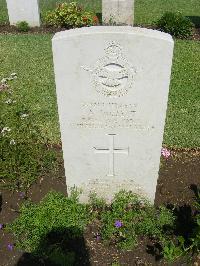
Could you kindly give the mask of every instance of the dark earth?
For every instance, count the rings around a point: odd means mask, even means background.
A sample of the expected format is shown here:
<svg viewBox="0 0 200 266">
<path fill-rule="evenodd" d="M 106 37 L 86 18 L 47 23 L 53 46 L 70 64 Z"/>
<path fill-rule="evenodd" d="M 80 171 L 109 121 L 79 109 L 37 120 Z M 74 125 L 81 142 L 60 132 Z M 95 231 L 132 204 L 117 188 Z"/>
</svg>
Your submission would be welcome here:
<svg viewBox="0 0 200 266">
<path fill-rule="evenodd" d="M 28 32 L 22 33 L 24 32 L 19 32 L 15 26 L 11 26 L 8 24 L 4 24 L 6 25 L 0 25 L 0 34 L 34 34 L 51 33 L 51 34 L 62 31 L 66 30 L 66 28 L 57 28 L 44 26 L 38 27 L 30 28 Z M 193 33 L 191 37 L 187 39 L 192 40 L 200 40 L 200 26 L 199 24 L 193 29 Z M 147 28 L 156 29 L 157 29 L 156 27 L 151 25 L 152 26 L 144 26 Z M 141 25 L 140 25 L 134 25 L 140 27 L 145 27 Z"/>
<path fill-rule="evenodd" d="M 165 204 L 171 207 L 175 206 L 175 211 L 178 217 L 179 224 L 177 234 L 187 236 L 191 231 L 191 218 L 194 212 L 195 193 L 200 185 L 200 150 L 172 150 L 171 155 L 168 159 L 162 158 L 161 161 L 157 188 L 155 200 L 155 205 Z M 189 265 L 200 266 L 200 256 L 196 255 L 192 255 L 188 257 L 172 263 L 168 263 L 159 256 L 159 248 L 154 246 L 151 240 L 146 238 L 140 239 L 138 247 L 134 250 L 126 251 L 119 250 L 114 246 L 108 246 L 101 241 L 96 239 L 96 234 L 98 231 L 98 224 L 93 223 L 87 227 L 82 237 L 70 243 L 70 249 L 76 253 L 77 265 L 95 265 L 102 266 L 111 265 L 115 262 L 120 263 L 117 265 L 127 265 L 134 266 L 159 265 L 180 266 Z M 4 229 L 0 229 L 0 266 L 13 266 L 52 265 L 47 262 L 32 259 L 29 254 L 18 251 L 14 248 L 11 252 L 7 247 L 8 243 L 14 243 L 14 237 L 10 234 L 6 233 Z M 34 202 L 38 202 L 43 198 L 46 193 L 52 189 L 62 192 L 66 195 L 66 189 L 63 163 L 60 164 L 60 173 L 56 176 L 46 176 L 39 178 L 37 182 L 29 190 L 26 197 L 30 199 Z M 3 189 L 0 201 L 0 223 L 4 224 L 12 222 L 18 215 L 19 206 L 25 199 L 21 197 L 19 192 L 13 192 Z"/>
</svg>

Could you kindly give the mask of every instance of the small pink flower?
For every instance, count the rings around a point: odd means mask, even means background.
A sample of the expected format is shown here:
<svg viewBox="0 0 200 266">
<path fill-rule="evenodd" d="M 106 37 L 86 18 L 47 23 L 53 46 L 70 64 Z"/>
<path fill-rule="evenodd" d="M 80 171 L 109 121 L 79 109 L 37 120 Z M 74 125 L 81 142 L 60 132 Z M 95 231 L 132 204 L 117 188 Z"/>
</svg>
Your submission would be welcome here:
<svg viewBox="0 0 200 266">
<path fill-rule="evenodd" d="M 170 150 L 169 150 L 166 148 L 162 148 L 161 151 L 162 156 L 167 159 L 169 158 L 171 154 Z"/>
</svg>

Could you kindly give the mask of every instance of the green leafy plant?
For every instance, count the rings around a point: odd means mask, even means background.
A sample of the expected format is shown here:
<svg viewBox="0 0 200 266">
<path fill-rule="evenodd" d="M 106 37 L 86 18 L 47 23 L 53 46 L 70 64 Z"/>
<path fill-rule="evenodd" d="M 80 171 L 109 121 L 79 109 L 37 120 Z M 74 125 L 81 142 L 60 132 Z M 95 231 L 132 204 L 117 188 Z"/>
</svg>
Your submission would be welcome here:
<svg viewBox="0 0 200 266">
<path fill-rule="evenodd" d="M 66 29 L 72 28 L 88 26 L 97 25 L 98 23 L 98 19 L 96 15 L 91 12 L 86 11 L 75 2 L 70 2 L 72 3 L 63 3 L 58 5 L 55 10 L 51 11 L 48 12 L 45 18 L 46 24 L 50 26 L 61 27 L 68 28 Z"/>
<path fill-rule="evenodd" d="M 1 108 L 0 131 L 1 164 L 0 177 L 2 181 L 1 184 L 3 184 L 9 188 L 17 190 L 26 191 L 37 178 L 45 173 L 55 169 L 57 160 L 56 154 L 55 152 L 41 136 L 40 131 L 35 125 L 34 120 L 34 116 L 28 106 L 26 106 L 22 99 L 13 92 L 10 86 L 10 82 L 16 78 L 16 74 L 14 73 L 8 78 L 2 79 L 0 86 L 1 90 L 0 95 Z"/>
<path fill-rule="evenodd" d="M 71 266 L 75 264 L 75 253 L 73 252 L 63 252 L 63 250 L 62 249 L 58 247 L 59 248 L 55 248 L 49 252 L 48 258 L 51 263 L 53 263 L 53 265 L 66 266 Z"/>
<path fill-rule="evenodd" d="M 91 193 L 89 196 L 89 201 L 91 206 L 94 212 L 95 211 L 100 211 L 105 210 L 106 206 L 106 202 L 104 198 L 100 198 L 96 196 L 98 195 L 95 193 Z"/>
<path fill-rule="evenodd" d="M 200 251 L 200 192 L 198 189 L 197 196 L 197 200 L 195 205 L 197 209 L 197 213 L 193 219 L 195 223 L 195 224 L 191 237 L 188 238 L 190 239 L 186 239 L 182 236 L 178 236 L 178 237 L 171 240 L 164 241 L 163 246 L 163 254 L 165 259 L 169 261 L 173 261 L 184 255 L 190 254 L 188 253 L 190 252 L 195 253 L 196 251 L 197 255 Z"/>
<path fill-rule="evenodd" d="M 190 249 L 194 251 L 195 252 L 199 253 L 200 251 L 200 189 L 198 189 L 197 194 L 197 200 L 195 205 L 197 209 L 197 213 L 195 219 L 195 226 L 193 232 L 193 233 L 190 240 L 191 240 L 192 243 Z"/>
<path fill-rule="evenodd" d="M 17 22 L 16 26 L 18 31 L 21 32 L 28 32 L 30 28 L 28 22 L 24 21 L 20 21 L 18 22 Z"/>
<path fill-rule="evenodd" d="M 20 209 L 20 215 L 11 225 L 7 225 L 6 229 L 14 234 L 16 238 L 16 246 L 21 249 L 27 252 L 31 252 L 34 256 L 45 257 L 51 260 L 60 260 L 64 261 L 69 259 L 69 240 L 74 239 L 78 241 L 81 237 L 84 229 L 90 220 L 90 215 L 89 206 L 78 202 L 77 193 L 72 193 L 71 197 L 66 197 L 62 194 L 53 191 L 48 193 L 44 199 L 40 203 L 36 204 L 29 202 L 23 204 Z M 73 260 L 73 254 L 70 255 L 70 260 Z M 61 266 L 66 264 L 57 264 Z M 67 253 L 67 259 L 65 255 L 63 255 Z"/>
<path fill-rule="evenodd" d="M 105 211 L 101 213 L 101 225 L 102 223 L 101 232 L 102 238 L 112 243 L 116 243 L 120 247 L 124 249 L 130 249 L 137 245 L 138 241 L 138 236 L 147 236 L 152 237 L 156 239 L 161 242 L 168 238 L 167 233 L 173 225 L 174 219 L 172 212 L 168 210 L 164 207 L 157 209 L 151 205 L 148 201 L 136 195 L 131 192 L 120 191 L 117 195 L 116 193 L 114 200 L 111 205 L 110 209 Z"/>
<path fill-rule="evenodd" d="M 138 243 L 138 238 L 142 236 L 146 236 L 162 247 L 162 254 L 167 261 L 171 262 L 182 256 L 189 254 L 189 252 L 199 252 L 199 230 L 200 226 L 199 219 L 199 210 L 195 217 L 196 225 L 192 234 L 188 239 L 184 239 L 182 235 L 177 237 L 174 235 L 175 223 L 175 218 L 172 212 L 163 206 L 156 208 L 143 198 L 130 192 L 122 191 L 116 194 L 111 204 L 106 204 L 102 199 L 98 198 L 95 194 L 91 195 L 89 204 L 85 204 L 79 203 L 79 190 L 73 190 L 70 197 L 66 197 L 60 193 L 55 192 L 51 192 L 38 204 L 34 204 L 30 202 L 24 202 L 20 209 L 20 216 L 11 224 L 6 226 L 6 229 L 15 234 L 17 247 L 27 252 L 31 252 L 35 256 L 42 257 L 51 261 L 56 265 L 73 265 L 75 258 L 74 252 L 68 248 L 70 244 L 70 240 L 80 241 L 80 239 L 86 226 L 95 218 L 100 228 L 97 240 L 102 239 L 110 244 L 114 244 L 123 249 L 129 250 L 135 247 Z M 199 198 L 196 205 L 199 208 Z M 93 214 L 97 211 L 98 215 Z"/>
<path fill-rule="evenodd" d="M 173 243 L 175 242 L 171 240 L 170 241 L 166 241 L 164 244 L 162 254 L 163 252 L 164 257 L 166 260 L 171 262 L 176 260 L 177 259 L 181 256 L 185 254 L 186 251 L 184 245 L 185 241 L 183 237 L 179 236 L 177 239 L 177 244 Z"/>
<path fill-rule="evenodd" d="M 120 266 L 120 263 L 116 261 L 112 263 L 111 266 Z"/>
<path fill-rule="evenodd" d="M 190 19 L 185 17 L 180 13 L 166 12 L 156 23 L 157 27 L 161 30 L 174 36 L 174 37 L 181 38 L 187 38 L 191 36 L 192 35 L 193 27 L 194 27 L 193 23 L 189 20 Z"/>
</svg>

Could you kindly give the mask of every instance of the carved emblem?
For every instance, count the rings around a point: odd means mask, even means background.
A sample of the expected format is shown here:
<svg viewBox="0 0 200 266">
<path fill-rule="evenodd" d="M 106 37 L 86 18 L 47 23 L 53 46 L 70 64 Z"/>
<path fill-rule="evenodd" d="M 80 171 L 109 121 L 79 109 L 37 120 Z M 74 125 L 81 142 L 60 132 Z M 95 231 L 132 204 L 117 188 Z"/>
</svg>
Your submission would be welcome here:
<svg viewBox="0 0 200 266">
<path fill-rule="evenodd" d="M 82 66 L 83 69 L 90 72 L 93 84 L 97 92 L 107 97 L 119 97 L 127 94 L 129 88 L 132 86 L 133 82 L 134 75 L 136 72 L 134 68 L 130 65 L 128 61 L 125 57 L 121 46 L 115 42 L 111 42 L 105 50 L 105 56 L 99 59 L 95 65 L 91 69 L 87 67 Z"/>
</svg>

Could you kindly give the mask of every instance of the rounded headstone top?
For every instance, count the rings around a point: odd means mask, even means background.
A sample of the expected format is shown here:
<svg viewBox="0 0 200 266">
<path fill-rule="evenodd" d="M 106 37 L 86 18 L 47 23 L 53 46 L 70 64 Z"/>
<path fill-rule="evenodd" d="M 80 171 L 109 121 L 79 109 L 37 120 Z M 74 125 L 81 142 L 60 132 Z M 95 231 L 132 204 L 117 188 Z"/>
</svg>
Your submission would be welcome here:
<svg viewBox="0 0 200 266">
<path fill-rule="evenodd" d="M 171 35 L 167 33 L 161 32 L 161 31 L 144 28 L 127 26 L 94 26 L 92 27 L 87 27 L 72 29 L 59 32 L 54 35 L 53 40 L 56 40 L 63 39 L 75 36 L 91 34 L 113 34 L 128 34 L 139 35 L 157 39 L 162 39 L 173 43 L 173 39 Z"/>
</svg>

